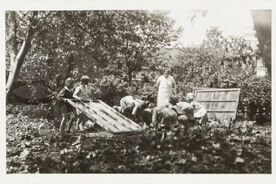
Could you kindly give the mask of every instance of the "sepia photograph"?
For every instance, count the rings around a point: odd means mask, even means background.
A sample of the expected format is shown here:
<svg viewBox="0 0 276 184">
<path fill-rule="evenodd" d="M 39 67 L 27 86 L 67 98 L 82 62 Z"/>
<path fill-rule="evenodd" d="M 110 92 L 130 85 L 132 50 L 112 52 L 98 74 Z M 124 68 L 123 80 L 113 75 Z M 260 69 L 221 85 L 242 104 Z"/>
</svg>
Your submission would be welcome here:
<svg viewBox="0 0 276 184">
<path fill-rule="evenodd" d="M 272 174 L 272 127 L 272 84 L 271 51 L 272 9 L 251 9 L 247 8 L 233 9 L 142 9 L 56 10 L 8 9 L 4 11 L 5 29 L 3 37 L 5 44 L 5 98 L 6 174 L 61 174 L 65 173 L 78 174 L 107 173 L 158 174 Z"/>
</svg>

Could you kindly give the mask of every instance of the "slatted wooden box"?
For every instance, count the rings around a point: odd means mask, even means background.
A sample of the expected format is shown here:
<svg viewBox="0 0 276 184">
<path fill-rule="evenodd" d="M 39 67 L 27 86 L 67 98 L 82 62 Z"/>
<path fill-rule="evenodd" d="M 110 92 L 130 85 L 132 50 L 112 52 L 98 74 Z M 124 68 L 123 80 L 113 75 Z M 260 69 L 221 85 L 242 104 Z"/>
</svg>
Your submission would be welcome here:
<svg viewBox="0 0 276 184">
<path fill-rule="evenodd" d="M 208 118 L 214 120 L 235 120 L 236 118 L 237 109 L 238 105 L 240 92 L 240 88 L 220 89 L 222 88 L 196 88 L 198 89 L 194 89 L 195 101 L 199 102 L 201 104 L 206 108 L 207 112 Z"/>
</svg>

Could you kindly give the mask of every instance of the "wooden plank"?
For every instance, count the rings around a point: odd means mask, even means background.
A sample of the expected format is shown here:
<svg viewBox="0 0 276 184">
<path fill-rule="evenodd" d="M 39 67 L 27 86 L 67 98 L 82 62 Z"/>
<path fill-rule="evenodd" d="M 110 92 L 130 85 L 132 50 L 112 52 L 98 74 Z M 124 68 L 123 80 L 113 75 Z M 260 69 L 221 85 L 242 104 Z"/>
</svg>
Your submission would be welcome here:
<svg viewBox="0 0 276 184">
<path fill-rule="evenodd" d="M 120 113 L 115 110 L 116 109 L 111 108 L 108 106 L 103 102 L 99 100 L 99 101 L 103 106 L 108 107 L 109 107 L 108 109 L 115 114 L 122 118 L 122 119 L 126 121 L 127 122 L 122 122 L 120 123 L 124 123 L 128 122 L 127 123 L 131 124 L 133 128 L 137 130 L 142 129 L 141 127 L 128 118 L 124 116 Z"/>
<path fill-rule="evenodd" d="M 112 117 L 110 113 L 110 115 L 106 115 L 108 114 L 102 109 L 104 108 L 99 107 L 99 103 L 91 102 L 89 102 L 93 104 L 93 107 L 95 107 L 95 111 L 96 109 L 99 114 L 100 112 L 100 116 L 104 118 L 113 126 L 120 131 L 131 131 L 131 129 L 129 129 L 125 126 L 123 126 L 119 123 L 116 123 L 120 121 L 119 120 L 115 118 Z"/>
<path fill-rule="evenodd" d="M 116 127 L 112 126 L 108 123 L 107 124 L 107 120 L 98 114 L 97 113 L 96 111 L 92 110 L 89 111 L 90 113 L 86 113 L 87 116 L 90 117 L 94 118 L 96 119 L 96 123 L 97 123 L 104 128 L 113 133 L 115 133 L 119 131 L 120 130 Z M 91 112 L 93 112 L 93 116 L 92 114 L 91 116 Z"/>
<path fill-rule="evenodd" d="M 206 112 L 217 112 L 228 113 L 232 113 L 236 111 L 231 111 L 219 110 L 221 111 L 217 110 L 209 110 Z"/>
<path fill-rule="evenodd" d="M 108 128 L 109 126 L 109 128 L 113 134 L 127 133 L 133 131 L 131 130 L 125 130 L 127 129 L 122 130 L 119 128 L 117 127 L 119 126 L 114 126 L 114 124 L 112 125 L 107 118 L 102 116 L 103 115 L 93 109 L 91 109 L 90 112 L 92 111 L 94 116 L 94 114 L 97 114 L 100 119 L 98 120 L 103 124 L 105 124 Z"/>
<path fill-rule="evenodd" d="M 240 89 L 238 89 L 238 94 L 237 98 L 236 109 L 235 114 L 233 120 L 237 119 L 236 118 L 237 111 L 238 107 L 239 98 L 240 94 Z"/>
<path fill-rule="evenodd" d="M 137 128 L 136 127 L 132 127 L 132 124 L 126 123 L 121 123 L 125 121 L 124 120 L 116 118 L 116 116 L 119 117 L 113 113 L 109 108 L 107 110 L 100 102 L 97 104 L 103 106 L 102 108 L 105 108 L 105 112 L 104 113 L 108 114 L 108 116 L 114 120 L 116 119 L 116 123 L 120 125 L 122 128 L 122 130 L 127 130 L 131 131 L 134 130 L 134 132 Z"/>
<path fill-rule="evenodd" d="M 105 129 L 113 133 L 117 132 L 120 130 L 115 127 L 111 125 L 102 117 L 93 109 L 95 108 L 91 108 L 91 106 L 86 103 L 86 104 L 81 103 L 79 102 L 75 102 L 76 106 L 78 106 L 78 108 L 81 112 L 85 113 L 86 116 L 93 120 L 94 119 L 98 120 L 97 121 L 96 123 L 103 127 Z"/>
<path fill-rule="evenodd" d="M 131 123 L 130 124 L 131 120 L 127 121 L 119 121 L 118 123 L 122 124 L 122 126 L 128 127 L 132 130 L 136 130 L 140 128 L 139 126 L 135 126 L 135 124 Z M 121 115 L 119 112 L 118 115 Z M 110 111 L 112 110 L 110 109 L 109 109 Z M 113 110 L 112 113 L 114 113 Z"/>
<path fill-rule="evenodd" d="M 197 100 L 197 102 L 236 102 L 236 100 Z"/>
<path fill-rule="evenodd" d="M 219 110 L 223 109 L 227 111 L 235 111 L 236 109 L 236 102 L 231 102 L 225 103 L 227 102 L 197 102 L 199 103 L 206 108 L 207 112 L 209 110 Z"/>
<path fill-rule="evenodd" d="M 209 88 L 205 89 L 199 89 L 194 92 L 202 91 L 211 92 L 226 91 L 238 91 L 241 89 L 239 88 Z"/>
<path fill-rule="evenodd" d="M 114 109 L 110 107 L 106 104 L 103 102 L 99 100 L 98 100 L 105 108 L 106 106 L 106 110 L 110 111 L 110 113 L 114 113 L 114 115 L 116 115 L 121 118 L 123 119 L 121 120 L 117 123 L 121 123 L 128 127 L 132 129 L 132 131 L 136 131 L 139 132 L 144 130 L 144 129 L 134 122 L 120 113 L 118 112 Z"/>
</svg>

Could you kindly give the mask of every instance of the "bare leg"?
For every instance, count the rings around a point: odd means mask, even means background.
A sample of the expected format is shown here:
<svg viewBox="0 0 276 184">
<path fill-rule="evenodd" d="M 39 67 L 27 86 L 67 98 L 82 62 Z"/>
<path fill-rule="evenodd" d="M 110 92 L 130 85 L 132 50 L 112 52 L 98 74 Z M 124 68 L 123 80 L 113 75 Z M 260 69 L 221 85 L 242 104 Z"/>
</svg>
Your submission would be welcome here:
<svg viewBox="0 0 276 184">
<path fill-rule="evenodd" d="M 79 130 L 80 118 L 80 116 L 78 116 L 76 123 L 76 128 L 75 126 L 76 130 Z"/>
<path fill-rule="evenodd" d="M 160 141 L 163 142 L 166 137 L 166 132 L 163 128 L 162 131 L 162 136 Z M 160 122 L 161 125 L 164 124 L 164 120 L 165 122 L 164 118 L 164 116 L 161 120 L 161 124 Z"/>
<path fill-rule="evenodd" d="M 67 127 L 66 132 L 70 132 L 71 126 L 72 128 L 72 123 L 74 118 L 75 117 L 71 116 L 68 122 L 68 126 Z"/>
<path fill-rule="evenodd" d="M 156 125 L 157 123 L 157 108 L 155 108 L 157 107 L 153 108 L 152 115 L 152 124 Z"/>
<path fill-rule="evenodd" d="M 63 139 L 64 138 L 64 134 L 66 123 L 68 119 L 69 118 L 65 115 L 63 115 L 61 123 L 59 129 L 60 135 L 60 139 Z"/>
<path fill-rule="evenodd" d="M 87 115 L 81 114 L 80 115 L 77 123 L 78 129 L 76 130 L 79 130 L 80 126 L 83 126 L 84 124 L 88 119 L 86 116 Z"/>
</svg>

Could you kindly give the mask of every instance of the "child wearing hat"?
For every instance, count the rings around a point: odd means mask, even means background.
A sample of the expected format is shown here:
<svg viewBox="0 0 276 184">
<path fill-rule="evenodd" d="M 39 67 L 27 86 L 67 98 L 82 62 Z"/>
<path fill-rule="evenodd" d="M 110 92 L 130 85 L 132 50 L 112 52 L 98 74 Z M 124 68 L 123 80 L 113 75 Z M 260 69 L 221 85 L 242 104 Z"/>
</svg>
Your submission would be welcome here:
<svg viewBox="0 0 276 184">
<path fill-rule="evenodd" d="M 200 123 L 201 123 L 205 120 L 207 119 L 207 113 L 206 108 L 202 106 L 202 105 L 195 101 L 194 100 L 194 94 L 192 93 L 187 93 L 186 97 L 186 101 L 192 105 L 194 113 L 194 118 Z"/>
</svg>

